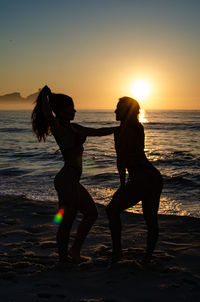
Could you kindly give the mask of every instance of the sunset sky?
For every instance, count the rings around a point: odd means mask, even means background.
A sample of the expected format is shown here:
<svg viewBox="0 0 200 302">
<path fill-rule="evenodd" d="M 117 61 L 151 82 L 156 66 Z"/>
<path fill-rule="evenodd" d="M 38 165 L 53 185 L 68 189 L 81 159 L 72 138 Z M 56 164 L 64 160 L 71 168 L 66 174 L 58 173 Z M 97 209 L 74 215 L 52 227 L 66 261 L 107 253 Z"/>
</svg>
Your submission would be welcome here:
<svg viewBox="0 0 200 302">
<path fill-rule="evenodd" d="M 1 39 L 0 72 L 0 95 L 13 92 L 20 92 L 24 97 L 37 91 L 46 83 L 55 92 L 66 93 L 73 97 L 77 109 L 111 109 L 115 107 L 118 98 L 125 95 L 133 96 L 132 88 L 135 81 L 140 80 L 146 81 L 150 88 L 149 95 L 144 99 L 140 99 L 141 106 L 146 109 L 200 109 L 200 0 L 195 0 L 63 0 L 0 0 L 0 33 Z"/>
</svg>

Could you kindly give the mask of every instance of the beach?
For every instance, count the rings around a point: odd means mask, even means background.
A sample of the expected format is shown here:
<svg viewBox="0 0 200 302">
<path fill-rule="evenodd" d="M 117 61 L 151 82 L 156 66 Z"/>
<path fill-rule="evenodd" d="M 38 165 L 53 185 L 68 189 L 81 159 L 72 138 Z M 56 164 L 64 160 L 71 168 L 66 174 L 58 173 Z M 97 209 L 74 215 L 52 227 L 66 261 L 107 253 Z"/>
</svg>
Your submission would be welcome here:
<svg viewBox="0 0 200 302">
<path fill-rule="evenodd" d="M 0 128 L 2 144 L 0 150 L 0 234 L 1 238 L 0 253 L 0 301 L 5 302 L 42 301 L 95 302 L 170 301 L 198 301 L 200 297 L 200 271 L 199 267 L 200 245 L 199 177 L 200 173 L 199 142 L 199 123 L 200 111 L 146 111 L 144 124 L 146 139 L 145 151 L 149 159 L 162 174 L 164 183 L 159 210 L 160 234 L 151 264 L 145 267 L 141 265 L 146 243 L 146 226 L 143 219 L 140 203 L 122 214 L 123 229 L 122 233 L 124 258 L 118 263 L 111 266 L 111 240 L 105 208 L 119 184 L 119 177 L 116 167 L 116 156 L 114 148 L 113 136 L 88 138 L 84 145 L 83 174 L 80 181 L 88 190 L 97 204 L 99 215 L 82 248 L 82 255 L 92 257 L 87 262 L 79 265 L 69 264 L 59 266 L 56 242 L 56 234 L 58 227 L 52 220 L 57 212 L 57 197 L 53 182 L 55 176 L 62 167 L 63 159 L 52 136 L 48 137 L 47 142 L 39 144 L 32 132 L 30 122 L 31 111 L 0 111 Z M 76 121 L 84 126 L 97 128 L 115 126 L 114 112 L 77 111 Z M 81 218 L 79 214 L 72 228 L 72 241 Z"/>
<path fill-rule="evenodd" d="M 74 302 L 83 301 L 97 302 L 132 301 L 198 301 L 200 297 L 200 272 L 199 268 L 200 252 L 200 227 L 199 218 L 170 215 L 159 215 L 160 236 L 150 265 L 144 266 L 140 262 L 144 253 L 146 234 L 146 226 L 141 214 L 124 212 L 122 215 L 123 232 L 122 230 L 123 260 L 113 265 L 110 263 L 111 251 L 111 240 L 104 205 L 97 204 L 99 216 L 87 238 L 82 249 L 82 254 L 90 257 L 87 262 L 77 265 L 68 263 L 64 265 L 59 265 L 56 244 L 56 233 L 58 226 L 54 224 L 53 218 L 57 211 L 57 203 L 52 201 L 46 202 L 28 199 L 24 196 L 0 195 L 0 209 L 1 213 L 0 226 L 1 245 L 0 250 L 0 302 L 12 301 L 70 301 Z M 72 240 L 75 235 L 75 230 L 82 216 L 78 215 L 72 230 Z"/>
</svg>

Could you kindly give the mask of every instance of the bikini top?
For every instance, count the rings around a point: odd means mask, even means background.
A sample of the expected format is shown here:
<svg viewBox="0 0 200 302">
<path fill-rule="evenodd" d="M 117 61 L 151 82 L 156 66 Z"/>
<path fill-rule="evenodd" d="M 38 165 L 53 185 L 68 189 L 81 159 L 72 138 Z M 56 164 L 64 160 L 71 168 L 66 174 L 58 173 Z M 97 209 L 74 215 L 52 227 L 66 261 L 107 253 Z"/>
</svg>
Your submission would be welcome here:
<svg viewBox="0 0 200 302">
<path fill-rule="evenodd" d="M 65 162 L 68 163 L 72 165 L 77 165 L 77 162 L 80 162 L 84 148 L 83 147 L 83 143 L 85 142 L 86 138 L 85 136 L 79 133 L 75 127 L 74 128 L 72 123 L 66 126 L 61 125 L 57 119 L 56 120 L 56 117 L 54 122 L 51 126 L 51 132 L 53 135 L 60 149 L 63 156 Z"/>
</svg>

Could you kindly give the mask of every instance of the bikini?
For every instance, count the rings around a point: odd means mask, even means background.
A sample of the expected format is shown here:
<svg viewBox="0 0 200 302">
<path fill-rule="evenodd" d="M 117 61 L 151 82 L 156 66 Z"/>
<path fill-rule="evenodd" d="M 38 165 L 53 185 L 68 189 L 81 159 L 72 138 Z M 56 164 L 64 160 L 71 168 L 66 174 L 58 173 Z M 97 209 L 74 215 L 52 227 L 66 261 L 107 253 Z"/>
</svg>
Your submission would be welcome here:
<svg viewBox="0 0 200 302">
<path fill-rule="evenodd" d="M 59 147 L 63 157 L 64 161 L 64 165 L 60 172 L 59 173 L 62 171 L 68 174 L 68 173 L 72 173 L 73 170 L 76 175 L 77 175 L 79 181 L 82 173 L 82 155 L 84 150 L 83 145 L 84 141 L 85 143 L 86 137 L 82 135 L 81 135 L 76 131 L 73 128 L 70 124 L 66 127 L 62 126 L 57 120 L 54 126 L 55 127 L 51 127 L 51 132 L 53 135 Z"/>
</svg>

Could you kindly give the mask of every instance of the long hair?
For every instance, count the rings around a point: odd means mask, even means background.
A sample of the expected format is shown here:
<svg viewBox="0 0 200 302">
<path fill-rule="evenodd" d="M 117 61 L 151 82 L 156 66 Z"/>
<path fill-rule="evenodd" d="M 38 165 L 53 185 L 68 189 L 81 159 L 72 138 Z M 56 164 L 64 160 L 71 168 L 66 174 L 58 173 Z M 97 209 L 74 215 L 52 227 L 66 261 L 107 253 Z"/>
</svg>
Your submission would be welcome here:
<svg viewBox="0 0 200 302">
<path fill-rule="evenodd" d="M 43 89 L 42 89 L 39 94 L 35 102 L 35 106 L 32 113 L 31 118 L 32 128 L 39 142 L 43 141 L 45 142 L 47 137 L 50 133 L 50 125 L 49 121 L 45 115 L 43 109 Z M 59 116 L 59 114 L 63 109 L 67 107 L 71 104 L 73 104 L 73 102 L 72 98 L 68 96 L 63 94 L 59 94 L 51 93 L 50 88 L 49 90 L 48 97 L 51 108 L 55 116 Z"/>
<path fill-rule="evenodd" d="M 134 99 L 126 96 L 120 98 L 118 104 L 120 105 L 121 109 L 123 112 L 124 117 L 124 121 L 130 123 L 139 123 L 139 118 L 140 106 L 138 102 Z"/>
<path fill-rule="evenodd" d="M 133 152 L 144 149 L 144 132 L 143 127 L 139 121 L 139 116 L 140 108 L 139 103 L 134 99 L 126 96 L 119 99 L 118 106 L 120 112 L 121 122 L 121 128 L 119 134 L 118 140 L 115 143 L 116 150 L 124 156 L 123 159 L 126 163 L 129 155 L 128 151 Z"/>
</svg>

